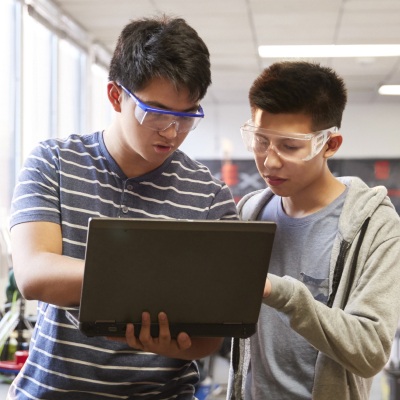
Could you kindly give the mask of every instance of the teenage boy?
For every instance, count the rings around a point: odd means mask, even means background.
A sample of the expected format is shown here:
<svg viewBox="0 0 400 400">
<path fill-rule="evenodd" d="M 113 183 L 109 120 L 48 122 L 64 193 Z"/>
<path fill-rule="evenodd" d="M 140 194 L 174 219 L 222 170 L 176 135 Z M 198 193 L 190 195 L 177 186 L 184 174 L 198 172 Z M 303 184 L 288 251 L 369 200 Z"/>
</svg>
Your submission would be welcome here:
<svg viewBox="0 0 400 400">
<path fill-rule="evenodd" d="M 277 231 L 257 331 L 248 341 L 234 340 L 233 347 L 229 398 L 252 400 L 266 399 L 293 400 L 307 399 L 326 400 L 368 400 L 372 379 L 384 366 L 388 359 L 400 312 L 400 291 L 398 287 L 400 272 L 400 220 L 383 187 L 370 188 L 357 177 L 335 178 L 329 169 L 327 161 L 338 151 L 342 143 L 342 136 L 339 130 L 347 96 L 344 82 L 332 69 L 308 62 L 278 62 L 264 70 L 254 82 L 249 93 L 251 117 L 241 129 L 245 145 L 252 152 L 259 172 L 268 188 L 246 195 L 237 206 L 242 219 L 276 221 Z"/>
<path fill-rule="evenodd" d="M 66 316 L 66 309 L 79 304 L 82 283 L 88 219 L 94 216 L 175 219 L 237 219 L 236 207 L 228 187 L 212 177 L 206 167 L 191 159 L 178 148 L 204 116 L 200 103 L 211 82 L 208 49 L 196 32 L 183 19 L 163 17 L 131 21 L 122 31 L 111 61 L 107 94 L 115 113 L 114 121 L 104 131 L 86 135 L 73 135 L 63 140 L 53 139 L 40 143 L 28 158 L 21 172 L 12 203 L 11 230 L 15 276 L 20 290 L 26 298 L 38 300 L 37 322 L 31 342 L 28 360 L 10 388 L 8 399 L 78 399 L 192 399 L 199 376 L 194 360 L 204 357 L 218 349 L 223 339 L 217 338 L 190 339 L 183 331 L 175 340 L 171 339 L 167 316 L 159 314 L 160 334 L 157 338 L 150 337 L 149 314 L 144 314 L 139 339 L 135 337 L 131 325 L 124 343 L 104 338 L 87 338 L 73 327 Z"/>
</svg>

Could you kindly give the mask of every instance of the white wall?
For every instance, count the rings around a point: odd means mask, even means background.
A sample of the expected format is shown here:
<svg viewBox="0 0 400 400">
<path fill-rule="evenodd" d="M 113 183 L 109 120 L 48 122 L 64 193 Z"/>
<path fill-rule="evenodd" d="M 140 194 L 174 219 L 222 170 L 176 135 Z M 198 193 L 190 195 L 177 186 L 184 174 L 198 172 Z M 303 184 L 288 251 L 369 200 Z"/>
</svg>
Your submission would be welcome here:
<svg viewBox="0 0 400 400">
<path fill-rule="evenodd" d="M 344 138 L 343 145 L 335 158 L 400 158 L 400 103 L 395 104 L 349 104 L 344 113 L 341 130 Z M 229 152 L 228 156 L 233 159 L 252 159 L 251 154 L 246 151 L 242 143 L 239 128 L 251 115 L 247 104 L 216 105 L 204 102 L 205 117 L 195 131 L 191 132 L 181 148 L 196 159 L 207 159 L 222 158 L 224 154 L 222 147 L 225 146 Z"/>
<path fill-rule="evenodd" d="M 353 105 L 350 105 L 344 114 L 342 126 L 342 132 L 344 139 L 342 147 L 340 150 L 340 158 L 400 158 L 400 103 L 396 104 Z"/>
<path fill-rule="evenodd" d="M 239 105 L 240 104 L 220 105 L 210 104 L 204 103 L 203 106 L 205 114 L 205 118 L 199 125 L 195 131 L 191 132 L 181 148 L 191 156 L 197 159 L 218 159 L 224 157 L 223 145 L 230 152 L 226 155 L 231 158 L 241 159 L 252 158 L 251 154 L 246 151 L 243 146 L 239 129 L 241 125 L 249 119 L 250 115 L 250 110 L 247 104 Z"/>
</svg>

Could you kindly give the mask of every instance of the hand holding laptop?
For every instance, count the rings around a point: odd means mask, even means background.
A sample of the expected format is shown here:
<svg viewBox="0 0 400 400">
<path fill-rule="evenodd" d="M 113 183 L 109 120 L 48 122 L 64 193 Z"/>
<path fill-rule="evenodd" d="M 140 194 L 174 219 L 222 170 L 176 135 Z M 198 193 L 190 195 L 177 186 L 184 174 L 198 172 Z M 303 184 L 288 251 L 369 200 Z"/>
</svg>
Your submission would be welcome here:
<svg viewBox="0 0 400 400">
<path fill-rule="evenodd" d="M 159 336 L 155 338 L 152 332 L 151 325 L 151 318 L 149 312 L 142 312 L 142 318 L 140 332 L 135 332 L 135 327 L 133 323 L 128 323 L 126 329 L 126 334 L 125 338 L 117 337 L 108 337 L 108 339 L 126 343 L 131 347 L 138 350 L 154 353 L 168 357 L 192 360 L 201 358 L 209 351 L 209 347 L 204 348 L 204 341 L 197 339 L 191 339 L 187 333 L 183 332 L 179 333 L 175 339 L 172 338 L 169 328 L 168 316 L 163 312 L 159 312 L 158 319 Z M 221 345 L 222 339 L 215 338 L 215 351 Z M 195 346 L 192 347 L 193 342 L 195 342 Z"/>
</svg>

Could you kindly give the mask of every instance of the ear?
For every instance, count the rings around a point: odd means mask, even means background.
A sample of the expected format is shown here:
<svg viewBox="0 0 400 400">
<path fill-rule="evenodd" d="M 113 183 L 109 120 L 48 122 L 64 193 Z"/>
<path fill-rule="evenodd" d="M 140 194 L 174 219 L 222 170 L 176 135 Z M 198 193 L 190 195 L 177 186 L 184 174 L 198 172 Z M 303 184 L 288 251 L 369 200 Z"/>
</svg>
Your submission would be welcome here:
<svg viewBox="0 0 400 400">
<path fill-rule="evenodd" d="M 122 95 L 120 87 L 114 81 L 110 81 L 107 85 L 107 92 L 108 98 L 113 108 L 116 112 L 121 112 L 121 107 L 120 103 Z"/>
<path fill-rule="evenodd" d="M 324 157 L 327 158 L 334 156 L 341 146 L 343 139 L 342 135 L 339 132 L 337 133 L 332 134 L 327 143 L 326 142 L 327 147 L 324 153 Z"/>
</svg>

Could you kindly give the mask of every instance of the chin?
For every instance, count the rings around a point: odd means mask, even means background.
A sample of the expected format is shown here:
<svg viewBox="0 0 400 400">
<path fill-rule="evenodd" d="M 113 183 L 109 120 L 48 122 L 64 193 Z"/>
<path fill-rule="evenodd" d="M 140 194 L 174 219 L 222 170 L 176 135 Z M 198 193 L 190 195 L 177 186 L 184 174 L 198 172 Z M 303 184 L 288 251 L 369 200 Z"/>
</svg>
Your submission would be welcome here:
<svg viewBox="0 0 400 400">
<path fill-rule="evenodd" d="M 267 184 L 267 185 L 274 194 L 281 197 L 289 197 L 290 195 L 287 191 L 280 188 L 281 187 L 272 186 Z"/>
</svg>

